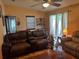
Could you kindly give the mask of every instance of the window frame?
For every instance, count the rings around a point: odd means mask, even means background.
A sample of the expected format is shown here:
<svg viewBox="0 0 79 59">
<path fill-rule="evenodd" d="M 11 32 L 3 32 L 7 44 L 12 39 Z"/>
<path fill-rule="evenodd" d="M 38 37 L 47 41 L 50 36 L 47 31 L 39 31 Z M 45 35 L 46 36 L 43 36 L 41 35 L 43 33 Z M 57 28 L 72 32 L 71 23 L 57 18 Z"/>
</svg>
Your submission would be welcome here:
<svg viewBox="0 0 79 59">
<path fill-rule="evenodd" d="M 15 17 L 15 22 L 16 20 L 16 16 L 3 16 L 5 17 L 4 21 L 5 25 L 4 23 L 6 30 L 6 34 L 9 34 L 10 33 L 7 28 L 9 28 L 7 26 L 7 22 L 6 18 L 9 17 Z M 17 31 L 17 21 L 16 23 L 16 33 Z"/>
<path fill-rule="evenodd" d="M 32 30 L 30 29 L 35 29 L 36 25 L 36 20 L 35 16 L 26 16 L 26 23 L 27 29 Z M 27 25 L 27 17 L 34 17 L 35 18 L 34 21 L 34 28 L 29 29 Z"/>
</svg>

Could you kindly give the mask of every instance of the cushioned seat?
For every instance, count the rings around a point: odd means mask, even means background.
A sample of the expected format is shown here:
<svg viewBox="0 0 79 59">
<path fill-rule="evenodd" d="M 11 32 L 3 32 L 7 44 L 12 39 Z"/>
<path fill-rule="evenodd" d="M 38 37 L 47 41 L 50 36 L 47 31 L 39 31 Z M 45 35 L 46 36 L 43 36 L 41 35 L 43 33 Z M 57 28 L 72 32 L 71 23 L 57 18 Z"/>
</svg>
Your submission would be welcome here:
<svg viewBox="0 0 79 59">
<path fill-rule="evenodd" d="M 45 39 L 43 39 L 38 41 L 37 40 L 36 44 L 41 44 L 45 42 L 46 43 L 47 43 L 49 42 Z"/>
<path fill-rule="evenodd" d="M 77 48 L 77 52 L 79 52 L 79 45 Z"/>
<path fill-rule="evenodd" d="M 42 40 L 37 41 L 35 45 L 36 46 L 38 50 L 48 48 L 48 41 L 46 39 L 42 39 Z"/>
<path fill-rule="evenodd" d="M 29 48 L 31 45 L 25 42 L 26 43 L 22 43 L 13 45 L 12 49 L 11 47 L 11 52 L 16 51 L 20 52 L 18 51 L 21 50 L 22 50 L 26 48 Z"/>
<path fill-rule="evenodd" d="M 73 50 L 77 49 L 77 48 L 79 45 L 79 44 L 77 44 L 73 42 L 65 42 L 67 43 L 63 44 L 69 48 L 73 49 Z"/>
</svg>

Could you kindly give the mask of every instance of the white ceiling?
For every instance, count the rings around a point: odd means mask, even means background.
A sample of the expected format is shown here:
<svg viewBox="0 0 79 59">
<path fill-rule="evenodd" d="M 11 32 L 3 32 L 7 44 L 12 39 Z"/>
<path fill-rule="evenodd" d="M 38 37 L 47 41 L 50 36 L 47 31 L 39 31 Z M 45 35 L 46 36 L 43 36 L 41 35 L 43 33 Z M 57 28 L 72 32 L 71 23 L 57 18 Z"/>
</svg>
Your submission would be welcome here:
<svg viewBox="0 0 79 59">
<path fill-rule="evenodd" d="M 60 7 L 51 6 L 51 5 L 48 7 L 44 9 L 42 6 L 41 0 L 15 0 L 15 2 L 12 2 L 12 0 L 2 0 L 3 2 L 4 3 L 10 5 L 12 4 L 13 5 L 21 7 L 31 8 L 36 10 L 45 11 L 49 11 L 53 10 L 64 7 L 75 4 L 79 3 L 79 0 L 63 0 Z M 32 7 L 32 6 L 36 4 L 36 6 Z"/>
</svg>

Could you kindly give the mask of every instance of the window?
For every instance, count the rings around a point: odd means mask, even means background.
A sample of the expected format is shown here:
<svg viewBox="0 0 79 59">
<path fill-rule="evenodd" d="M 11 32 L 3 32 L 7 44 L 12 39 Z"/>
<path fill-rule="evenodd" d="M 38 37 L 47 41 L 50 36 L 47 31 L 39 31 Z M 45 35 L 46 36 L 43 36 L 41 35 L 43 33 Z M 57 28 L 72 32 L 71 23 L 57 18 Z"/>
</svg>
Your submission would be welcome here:
<svg viewBox="0 0 79 59">
<path fill-rule="evenodd" d="M 35 17 L 33 16 L 28 16 L 26 17 L 27 25 L 27 29 L 34 29 L 35 27 Z"/>
<path fill-rule="evenodd" d="M 16 31 L 16 17 L 14 16 L 6 16 L 5 19 L 6 33 L 15 33 Z"/>
</svg>

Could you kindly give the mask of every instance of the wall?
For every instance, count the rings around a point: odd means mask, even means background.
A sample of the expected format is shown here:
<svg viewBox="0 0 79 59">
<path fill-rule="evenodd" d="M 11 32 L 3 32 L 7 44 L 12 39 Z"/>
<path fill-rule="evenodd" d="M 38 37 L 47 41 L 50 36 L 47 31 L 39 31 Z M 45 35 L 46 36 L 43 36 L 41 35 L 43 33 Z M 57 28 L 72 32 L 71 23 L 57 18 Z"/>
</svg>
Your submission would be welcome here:
<svg viewBox="0 0 79 59">
<path fill-rule="evenodd" d="M 33 10 L 25 8 L 13 6 L 11 5 L 12 6 L 8 5 L 4 5 L 5 11 L 5 15 L 8 16 L 16 16 L 18 22 L 19 21 L 20 21 L 20 25 L 18 26 L 17 27 L 17 31 L 24 30 L 26 30 L 26 17 L 24 16 L 35 16 L 37 18 L 42 18 L 47 16 L 45 16 L 46 14 L 44 12 L 38 11 Z M 46 20 L 45 19 L 45 21 L 46 21 Z"/>
<path fill-rule="evenodd" d="M 2 17 L 0 17 L 0 59 L 2 59 L 2 49 L 3 37 L 4 32 L 3 27 L 4 29 L 2 22 L 3 24 L 2 19 Z M 0 1 L 0 5 L 2 9 L 2 13 L 4 14 L 4 13 L 3 10 L 4 12 L 3 7 L 3 2 L 2 4 L 1 0 Z"/>
<path fill-rule="evenodd" d="M 48 30 L 47 24 L 48 20 L 46 19 L 48 18 L 46 13 L 45 12 L 37 11 L 29 9 L 18 7 L 10 5 L 12 6 L 8 5 L 6 5 L 1 2 L 1 0 L 0 1 L 0 5 L 1 5 L 3 10 L 1 11 L 3 11 L 3 15 L 6 16 L 16 16 L 16 20 L 19 21 L 20 21 L 20 25 L 18 26 L 17 27 L 17 31 L 24 30 L 26 30 L 26 21 L 24 20 L 26 20 L 25 16 L 35 16 L 37 18 L 46 18 L 44 19 L 46 26 L 45 26 Z M 3 36 L 5 33 L 5 26 L 3 26 L 2 22 L 3 24 L 2 19 L 1 17 L 0 19 L 0 59 L 2 59 L 2 49 L 1 51 L 2 47 L 3 40 Z"/>
<path fill-rule="evenodd" d="M 79 30 L 79 25 L 78 27 L 79 23 L 79 4 L 74 4 L 76 5 L 73 5 L 63 8 L 52 11 L 49 11 L 48 13 L 49 15 L 57 13 L 59 13 L 67 11 L 69 12 L 68 17 L 68 34 L 72 34 L 74 31 Z"/>
<path fill-rule="evenodd" d="M 16 16 L 18 22 L 19 21 L 20 21 L 20 25 L 18 26 L 17 27 L 17 31 L 21 30 L 25 30 L 26 28 L 26 23 L 25 18 L 26 20 L 25 16 L 35 16 L 36 18 L 40 18 L 45 17 L 46 18 L 45 21 L 46 26 L 45 24 L 45 26 L 48 30 L 49 28 L 49 24 L 48 26 L 49 21 L 48 20 L 48 16 L 45 12 L 37 11 L 29 9 L 19 7 L 11 6 L 13 5 L 9 6 L 11 5 L 5 5 L 5 15 L 8 16 Z M 79 4 L 74 4 L 76 5 L 73 5 L 63 8 L 52 11 L 50 11 L 48 12 L 49 16 L 51 14 L 59 13 L 67 11 L 69 12 L 68 25 L 68 34 L 72 34 L 74 31 L 79 30 L 79 28 L 78 24 L 79 20 L 78 21 L 79 17 L 79 11 L 78 13 L 79 9 Z"/>
</svg>

